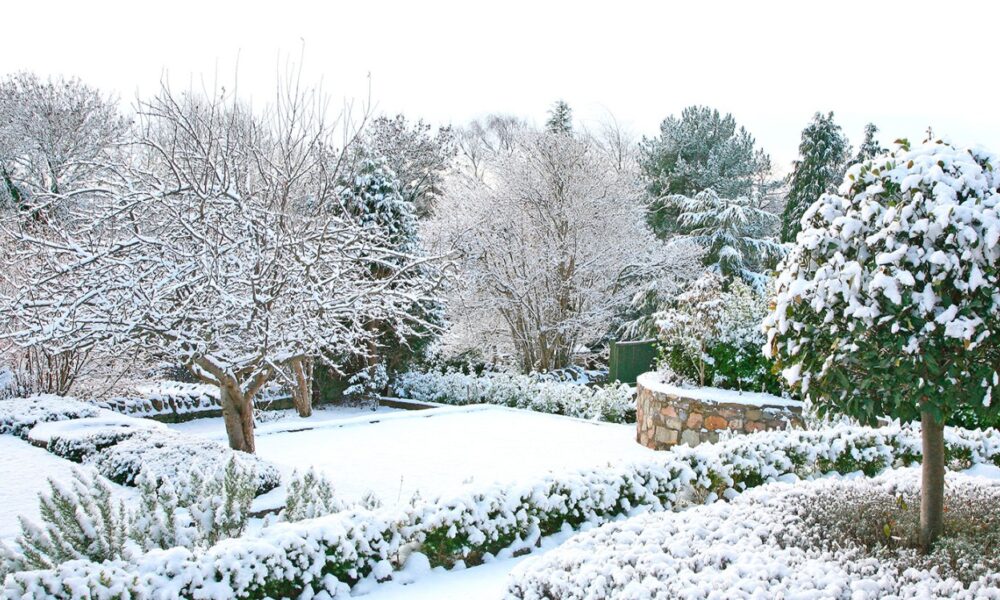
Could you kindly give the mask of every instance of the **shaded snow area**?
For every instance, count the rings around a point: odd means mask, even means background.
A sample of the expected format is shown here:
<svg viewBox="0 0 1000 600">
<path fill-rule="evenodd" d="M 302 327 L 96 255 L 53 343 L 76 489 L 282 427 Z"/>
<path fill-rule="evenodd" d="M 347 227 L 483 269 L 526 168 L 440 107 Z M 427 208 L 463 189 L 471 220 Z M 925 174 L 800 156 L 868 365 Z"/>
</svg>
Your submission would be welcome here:
<svg viewBox="0 0 1000 600">
<path fill-rule="evenodd" d="M 652 457 L 654 452 L 635 443 L 635 425 L 608 424 L 494 406 L 475 405 L 366 415 L 340 420 L 313 421 L 297 419 L 260 425 L 256 442 L 258 456 L 279 466 L 285 475 L 313 466 L 329 478 L 342 500 L 357 500 L 371 490 L 388 506 L 407 502 L 417 490 L 425 499 L 458 493 L 469 485 L 479 487 L 496 482 L 534 481 L 548 472 L 584 469 Z M 173 426 L 194 433 L 206 434 L 222 443 L 225 437 L 220 419 L 213 430 L 198 422 Z M 258 499 L 255 509 L 266 508 L 268 500 L 279 504 L 283 491 L 279 489 Z"/>
<path fill-rule="evenodd" d="M 710 387 L 682 386 L 664 381 L 663 374 L 656 372 L 648 372 L 639 376 L 637 382 L 641 386 L 654 392 L 679 396 L 705 403 L 721 404 L 726 403 L 763 407 L 802 407 L 802 402 L 765 393 L 761 393 L 722 389 Z"/>
<path fill-rule="evenodd" d="M 71 481 L 73 468 L 84 468 L 66 459 L 60 458 L 15 436 L 0 435 L 0 538 L 12 538 L 20 532 L 18 515 L 24 515 L 36 522 L 40 522 L 38 492 L 49 491 L 48 478 L 64 482 Z M 129 491 L 115 484 L 108 482 L 115 491 L 126 497 L 131 495 Z"/>
</svg>

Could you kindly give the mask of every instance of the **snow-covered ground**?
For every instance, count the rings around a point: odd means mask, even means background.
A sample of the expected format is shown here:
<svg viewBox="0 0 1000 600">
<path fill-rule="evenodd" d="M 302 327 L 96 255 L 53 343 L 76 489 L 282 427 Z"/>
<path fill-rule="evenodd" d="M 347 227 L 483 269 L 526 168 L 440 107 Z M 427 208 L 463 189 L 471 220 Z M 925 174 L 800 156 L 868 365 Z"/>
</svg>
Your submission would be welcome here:
<svg viewBox="0 0 1000 600">
<path fill-rule="evenodd" d="M 15 537 L 20 531 L 18 515 L 24 515 L 36 522 L 40 520 L 38 504 L 38 496 L 40 492 L 49 490 L 48 478 L 66 482 L 71 481 L 73 468 L 82 468 L 69 460 L 58 457 L 15 436 L 7 435 L 0 435 L 0 539 Z M 122 497 L 130 496 L 131 492 L 115 484 L 108 482 Z"/>
<path fill-rule="evenodd" d="M 463 486 L 536 479 L 550 471 L 566 471 L 647 458 L 654 452 L 635 443 L 635 425 L 616 425 L 493 406 L 475 405 L 414 411 L 370 412 L 343 419 L 319 410 L 319 418 L 305 420 L 294 417 L 260 425 L 256 442 L 258 456 L 279 465 L 286 474 L 313 466 L 328 477 L 344 500 L 358 499 L 371 490 L 386 504 L 408 501 L 417 490 L 426 498 L 457 493 Z M 225 434 L 221 419 L 204 419 L 172 427 L 224 442 Z M 256 507 L 262 508 L 269 498 L 261 498 Z M 267 495 L 274 499 L 283 492 L 276 490 Z"/>
</svg>

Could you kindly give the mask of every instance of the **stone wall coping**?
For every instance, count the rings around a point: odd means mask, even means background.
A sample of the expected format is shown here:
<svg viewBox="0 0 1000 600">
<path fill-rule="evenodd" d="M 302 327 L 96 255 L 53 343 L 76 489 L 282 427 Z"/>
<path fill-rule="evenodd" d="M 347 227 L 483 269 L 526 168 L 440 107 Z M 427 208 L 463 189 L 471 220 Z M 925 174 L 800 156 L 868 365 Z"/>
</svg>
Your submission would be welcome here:
<svg viewBox="0 0 1000 600">
<path fill-rule="evenodd" d="M 743 392 L 710 387 L 687 387 L 665 382 L 661 373 L 653 371 L 641 374 L 637 380 L 637 385 L 656 393 L 674 397 L 682 401 L 696 401 L 701 403 L 734 408 L 747 407 L 801 410 L 802 402 L 764 393 L 752 392 Z"/>
</svg>

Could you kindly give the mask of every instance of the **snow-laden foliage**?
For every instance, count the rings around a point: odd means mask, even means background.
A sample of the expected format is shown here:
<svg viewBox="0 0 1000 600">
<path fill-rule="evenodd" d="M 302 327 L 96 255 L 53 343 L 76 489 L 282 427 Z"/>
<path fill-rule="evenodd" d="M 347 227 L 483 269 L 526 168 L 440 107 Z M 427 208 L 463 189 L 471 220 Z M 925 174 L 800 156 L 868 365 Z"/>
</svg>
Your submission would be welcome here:
<svg viewBox="0 0 1000 600">
<path fill-rule="evenodd" d="M 429 257 L 392 247 L 383 228 L 367 226 L 342 213 L 339 198 L 341 152 L 336 150 L 334 126 L 325 116 L 321 96 L 299 88 L 279 90 L 276 104 L 256 112 L 230 94 L 176 94 L 165 86 L 157 96 L 139 105 L 137 132 L 128 164 L 114 165 L 116 177 L 96 189 L 85 203 L 73 204 L 67 217 L 26 227 L 7 221 L 0 230 L 16 249 L 15 259 L 31 262 L 32 269 L 0 289 L 0 313 L 10 326 L 4 335 L 26 347 L 42 342 L 57 348 L 113 348 L 120 356 L 148 346 L 220 389 L 231 446 L 253 452 L 252 400 L 262 387 L 293 360 L 314 359 L 339 364 L 348 357 L 366 353 L 374 334 L 366 325 L 376 319 L 403 337 L 426 325 L 419 307 L 429 301 L 438 282 Z"/>
<path fill-rule="evenodd" d="M 779 220 L 777 216 L 761 207 L 759 200 L 745 196 L 732 199 L 720 197 L 713 189 L 706 189 L 691 197 L 678 195 L 670 196 L 667 201 L 677 206 L 679 213 L 678 222 L 685 236 L 707 249 L 704 261 L 706 266 L 728 277 L 739 277 L 748 282 L 760 285 L 767 279 L 765 274 L 784 254 L 785 250 L 775 237 Z"/>
<path fill-rule="evenodd" d="M 627 385 L 586 386 L 578 383 L 557 381 L 532 375 L 504 373 L 465 374 L 458 372 L 412 372 L 400 373 L 393 382 L 396 396 L 413 400 L 455 405 L 490 404 L 587 419 L 620 423 L 635 422 L 635 403 L 633 391 Z"/>
<path fill-rule="evenodd" d="M 140 417 L 150 417 L 162 415 L 171 415 L 175 416 L 206 412 L 216 412 L 222 409 L 221 396 L 218 387 L 213 385 L 170 381 L 159 381 L 153 384 L 136 386 L 136 395 L 109 398 L 95 404 L 121 414 Z M 259 391 L 254 404 L 258 406 L 265 406 L 271 401 L 288 398 L 288 391 L 277 382 L 270 382 Z"/>
<path fill-rule="evenodd" d="M 789 189 L 781 219 L 781 240 L 787 242 L 794 241 L 797 233 L 800 229 L 800 219 L 808 207 L 822 194 L 834 192 L 842 180 L 850 159 L 850 146 L 839 125 L 834 122 L 832 112 L 824 114 L 817 112 L 807 127 L 803 130 L 799 150 L 800 157 L 795 162 L 793 171 L 789 177 Z"/>
<path fill-rule="evenodd" d="M 771 373 L 772 363 L 761 354 L 760 349 L 765 339 L 760 326 L 768 312 L 766 298 L 761 291 L 739 280 L 731 281 L 727 289 L 720 275 L 710 271 L 689 285 L 683 293 L 678 294 L 666 308 L 654 314 L 659 330 L 662 364 L 679 380 L 698 385 L 710 385 L 727 389 L 766 391 L 773 394 L 781 393 L 780 381 Z"/>
<path fill-rule="evenodd" d="M 350 585 L 367 576 L 383 578 L 399 565 L 404 548 L 424 552 L 435 565 L 464 560 L 472 564 L 487 552 L 495 552 L 511 544 L 560 531 L 566 525 L 577 527 L 602 524 L 638 510 L 665 511 L 705 499 L 732 498 L 740 492 L 793 474 L 806 479 L 831 471 L 850 473 L 860 470 L 871 476 L 894 465 L 908 465 L 920 460 L 919 431 L 897 426 L 881 429 L 839 427 L 820 431 L 764 432 L 694 449 L 682 447 L 643 462 L 576 473 L 554 473 L 537 482 L 490 487 L 446 500 L 397 509 L 356 510 L 296 523 L 279 523 L 247 538 L 228 540 L 202 551 L 178 548 L 101 564 L 72 560 L 53 569 L 15 573 L 6 578 L 2 595 L 4 599 L 112 597 L 127 593 L 135 597 L 296 597 L 305 590 L 347 599 Z M 1000 465 L 1000 435 L 997 431 L 977 432 L 960 431 L 945 436 L 954 466 L 964 468 L 974 463 L 993 462 Z"/>
<path fill-rule="evenodd" d="M 139 495 L 135 502 L 115 501 L 107 481 L 91 472 L 75 470 L 69 485 L 49 479 L 50 491 L 39 496 L 41 525 L 20 516 L 21 532 L 13 544 L 0 543 L 0 573 L 49 568 L 71 560 L 84 559 L 94 562 L 124 559 L 154 549 L 169 549 L 177 546 L 206 548 L 222 540 L 240 536 L 246 526 L 256 487 L 254 474 L 232 459 L 225 466 L 206 474 L 196 469 L 190 471 L 185 479 L 161 479 L 144 472 L 138 480 Z"/>
<path fill-rule="evenodd" d="M 280 485 L 280 473 L 275 466 L 253 455 L 235 452 L 212 441 L 164 429 L 136 429 L 124 438 L 109 446 L 97 449 L 98 442 L 103 440 L 99 434 L 79 440 L 77 445 L 84 445 L 91 441 L 95 446 L 95 450 L 86 452 L 84 461 L 110 480 L 123 485 L 137 485 L 141 473 L 148 473 L 159 481 L 170 480 L 177 481 L 190 479 L 194 471 L 211 473 L 220 470 L 233 459 L 241 467 L 254 473 L 256 494 L 262 494 Z"/>
<path fill-rule="evenodd" d="M 521 130 L 508 137 L 508 144 L 481 159 L 482 174 L 463 171 L 454 176 L 427 229 L 428 239 L 438 252 L 454 251 L 458 262 L 458 279 L 447 317 L 458 327 L 470 330 L 467 337 L 480 346 L 482 338 L 504 339 L 507 353 L 513 352 L 522 371 L 551 370 L 568 365 L 576 348 L 599 340 L 643 283 L 644 276 L 654 272 L 668 258 L 644 221 L 645 209 L 635 175 L 621 171 L 590 137 Z"/>
<path fill-rule="evenodd" d="M 806 391 L 821 411 L 835 410 L 871 422 L 885 414 L 913 421 L 923 409 L 941 423 L 959 409 L 972 410 L 996 422 L 1000 405 L 995 399 L 997 384 L 998 312 L 1000 308 L 997 273 L 1000 256 L 1000 219 L 998 215 L 1000 176 L 996 157 L 980 149 L 961 149 L 944 142 L 929 142 L 913 148 L 903 144 L 892 153 L 851 167 L 839 195 L 823 195 L 806 210 L 795 247 L 781 265 L 773 313 L 765 321 L 768 339 L 765 351 L 779 360 L 786 379 Z"/>
<path fill-rule="evenodd" d="M 0 434 L 12 434 L 26 439 L 30 430 L 38 423 L 60 421 L 70 419 L 99 417 L 103 411 L 96 406 L 69 398 L 49 395 L 26 398 L 12 398 L 0 400 Z"/>
<path fill-rule="evenodd" d="M 315 518 L 344 510 L 347 506 L 335 497 L 333 485 L 322 473 L 318 473 L 310 467 L 304 474 L 293 473 L 292 479 L 288 485 L 285 506 L 279 515 L 281 519 L 292 522 Z"/>
<path fill-rule="evenodd" d="M 914 568 L 910 561 L 893 559 L 891 553 L 876 559 L 856 544 L 824 549 L 811 538 L 830 533 L 812 531 L 802 507 L 825 499 L 827 504 L 846 493 L 899 496 L 918 487 L 916 472 L 901 469 L 873 479 L 828 479 L 799 484 L 775 483 L 742 496 L 731 503 L 718 503 L 681 512 L 643 515 L 577 535 L 557 549 L 517 567 L 507 590 L 506 599 L 537 600 L 552 598 L 685 598 L 693 600 L 719 597 L 722 589 L 726 598 L 827 598 L 831 599 L 920 598 L 975 599 L 1000 597 L 1000 572 L 987 572 L 977 575 L 968 585 L 955 577 L 943 575 L 938 569 Z M 958 489 L 954 493 L 995 497 L 998 487 L 957 475 L 952 482 Z"/>
</svg>

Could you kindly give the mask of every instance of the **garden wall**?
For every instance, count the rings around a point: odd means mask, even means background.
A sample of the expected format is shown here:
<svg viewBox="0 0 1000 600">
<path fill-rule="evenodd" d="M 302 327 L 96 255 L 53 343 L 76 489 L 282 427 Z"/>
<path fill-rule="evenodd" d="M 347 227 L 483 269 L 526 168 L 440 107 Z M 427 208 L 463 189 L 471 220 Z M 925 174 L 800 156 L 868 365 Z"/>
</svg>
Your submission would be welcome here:
<svg viewBox="0 0 1000 600">
<path fill-rule="evenodd" d="M 766 394 L 709 388 L 684 388 L 664 382 L 660 373 L 650 372 L 638 377 L 636 390 L 637 414 L 637 440 L 640 444 L 657 450 L 668 449 L 679 444 L 695 446 L 701 442 L 718 442 L 720 432 L 751 433 L 757 431 L 803 427 L 801 402 Z"/>
</svg>

